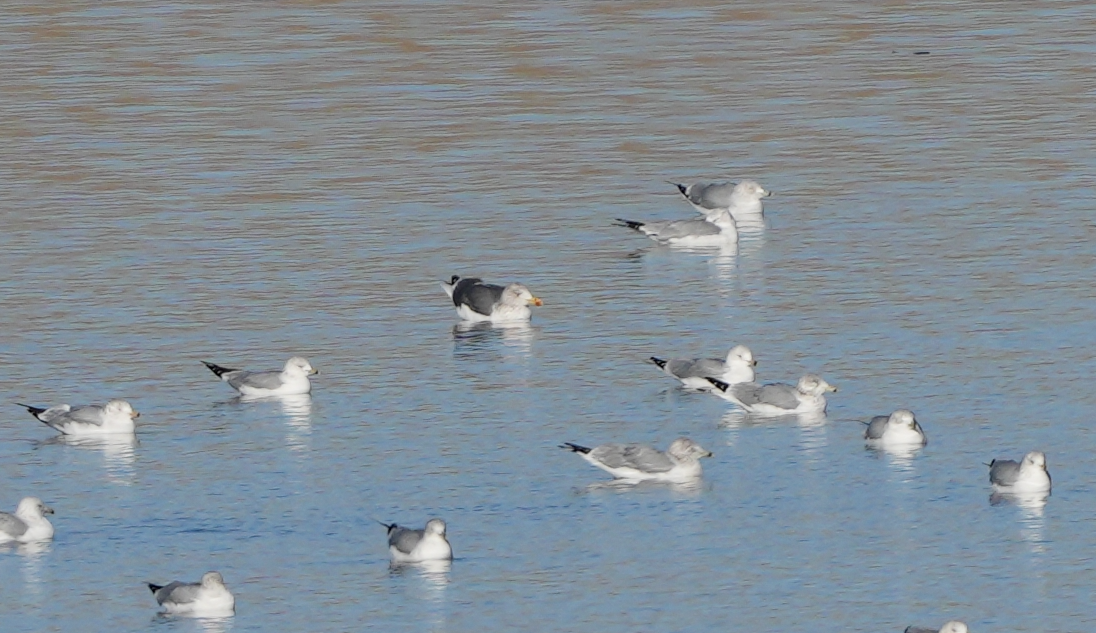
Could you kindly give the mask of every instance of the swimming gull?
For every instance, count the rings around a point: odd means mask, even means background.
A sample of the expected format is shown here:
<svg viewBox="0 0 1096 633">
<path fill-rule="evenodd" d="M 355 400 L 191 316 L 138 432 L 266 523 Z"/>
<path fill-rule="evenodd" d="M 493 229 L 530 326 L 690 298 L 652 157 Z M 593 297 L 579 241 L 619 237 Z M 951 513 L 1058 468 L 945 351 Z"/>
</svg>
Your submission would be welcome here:
<svg viewBox="0 0 1096 633">
<path fill-rule="evenodd" d="M 234 613 L 234 597 L 225 585 L 222 575 L 214 570 L 204 574 L 199 583 L 186 583 L 175 581 L 163 586 L 150 583 L 148 585 L 158 603 L 163 607 L 166 613 L 181 615 L 206 616 L 226 616 Z"/>
<path fill-rule="evenodd" d="M 252 372 L 228 368 L 204 361 L 202 361 L 215 375 L 245 396 L 272 396 L 308 394 L 312 388 L 308 376 L 319 374 L 304 357 L 294 356 L 287 361 L 282 371 Z"/>
<path fill-rule="evenodd" d="M 710 217 L 720 210 L 728 210 L 736 221 L 755 220 L 763 215 L 763 198 L 771 196 L 773 192 L 765 190 L 758 182 L 751 180 L 746 180 L 736 184 L 728 182 L 718 183 L 698 183 L 686 185 L 671 182 L 695 210 Z"/>
<path fill-rule="evenodd" d="M 534 296 L 523 284 L 513 283 L 503 286 L 485 283 L 479 278 L 463 278 L 454 274 L 449 282 L 442 282 L 442 287 L 452 300 L 458 315 L 463 320 L 473 322 L 491 322 L 502 323 L 523 322 L 531 320 L 531 306 L 543 306 L 542 300 Z"/>
<path fill-rule="evenodd" d="M 54 510 L 44 504 L 40 499 L 33 497 L 25 497 L 19 504 L 14 514 L 0 512 L 0 543 L 12 542 L 27 543 L 48 540 L 54 536 L 54 528 L 44 515 L 53 514 Z"/>
<path fill-rule="evenodd" d="M 1026 454 L 1021 461 L 995 459 L 991 461 L 990 466 L 989 478 L 994 490 L 1005 492 L 1042 492 L 1051 490 L 1051 478 L 1047 469 L 1045 453 L 1039 451 L 1033 451 Z"/>
<path fill-rule="evenodd" d="M 395 523 L 390 524 L 380 523 L 388 529 L 389 549 L 392 561 L 396 563 L 416 563 L 428 561 L 443 561 L 452 560 L 453 555 L 451 546 L 446 537 L 446 523 L 441 519 L 435 518 L 428 521 L 423 529 L 411 529 L 399 526 Z"/>
<path fill-rule="evenodd" d="M 657 242 L 670 245 L 691 246 L 718 246 L 737 243 L 739 238 L 736 222 L 727 210 L 718 211 L 704 219 L 698 219 L 652 222 L 635 221 L 617 218 L 619 224 L 614 224 L 641 232 Z"/>
<path fill-rule="evenodd" d="M 922 446 L 927 444 L 927 438 L 912 412 L 908 410 L 898 410 L 887 416 L 876 416 L 868 423 L 864 437 L 869 443 L 879 445 L 913 445 Z"/>
<path fill-rule="evenodd" d="M 905 629 L 904 633 L 968 633 L 968 628 L 965 623 L 958 621 L 948 621 L 940 629 L 910 626 Z"/>
<path fill-rule="evenodd" d="M 651 480 L 678 482 L 691 480 L 701 476 L 702 469 L 699 459 L 705 457 L 711 457 L 712 453 L 688 438 L 675 439 L 666 452 L 641 444 L 606 444 L 591 448 L 568 442 L 559 446 L 577 453 L 584 459 L 595 466 L 604 470 L 616 478 L 634 481 Z"/>
<path fill-rule="evenodd" d="M 817 375 L 808 374 L 801 377 L 796 386 L 780 383 L 765 384 L 749 383 L 731 384 L 712 378 L 706 379 L 717 388 L 712 392 L 731 401 L 750 413 L 765 415 L 808 414 L 824 413 L 827 405 L 824 392 L 837 392 L 837 387 L 831 385 Z"/>
<path fill-rule="evenodd" d="M 135 419 L 140 416 L 126 400 L 112 399 L 103 406 L 91 405 L 74 408 L 67 404 L 58 405 L 47 408 L 42 408 L 24 404 L 16 403 L 24 407 L 38 420 L 65 435 L 85 436 L 90 435 L 133 433 L 135 428 Z"/>
<path fill-rule="evenodd" d="M 754 367 L 756 363 L 751 350 L 747 346 L 739 345 L 730 349 L 725 359 L 706 358 L 694 359 L 674 359 L 666 360 L 650 356 L 650 360 L 668 375 L 679 380 L 685 387 L 701 390 L 709 390 L 713 387 L 705 378 L 716 378 L 728 384 L 735 384 L 755 381 Z"/>
</svg>

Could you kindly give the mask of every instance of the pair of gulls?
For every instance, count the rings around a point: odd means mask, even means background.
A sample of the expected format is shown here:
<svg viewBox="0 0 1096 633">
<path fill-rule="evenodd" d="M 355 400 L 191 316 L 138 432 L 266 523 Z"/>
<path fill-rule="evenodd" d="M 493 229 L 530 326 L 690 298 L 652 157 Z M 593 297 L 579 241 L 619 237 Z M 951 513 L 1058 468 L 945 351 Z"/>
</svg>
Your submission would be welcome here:
<svg viewBox="0 0 1096 633">
<path fill-rule="evenodd" d="M 147 584 L 159 605 L 169 614 L 205 617 L 228 616 L 234 613 L 235 599 L 224 583 L 222 575 L 214 570 L 203 575 L 198 583 L 172 582 L 166 585 Z M 390 550 L 394 562 L 420 562 L 452 559 L 452 550 L 446 538 L 446 524 L 440 519 L 431 519 L 422 530 L 413 530 L 393 524 L 383 524 L 388 530 Z"/>
<path fill-rule="evenodd" d="M 63 434 L 79 436 L 134 433 L 135 421 L 140 415 L 128 401 L 114 398 L 103 405 L 88 405 L 74 408 L 66 403 L 46 408 L 18 403 L 27 409 L 33 417 Z M 282 370 L 255 372 L 231 369 L 203 361 L 210 370 L 244 396 L 256 397 L 309 394 L 311 387 L 308 376 L 319 373 L 303 357 L 292 357 L 286 363 Z"/>
<path fill-rule="evenodd" d="M 762 415 L 817 414 L 825 413 L 827 404 L 824 394 L 838 389 L 815 374 L 804 375 L 795 385 L 780 383 L 759 384 L 755 382 L 754 368 L 757 363 L 750 349 L 742 344 L 731 348 L 725 359 L 711 358 L 675 359 L 650 358 L 664 373 L 678 380 L 687 388 L 709 391 L 734 403 L 750 414 Z"/>
<path fill-rule="evenodd" d="M 703 219 L 651 222 L 636 221 L 618 218 L 618 225 L 638 231 L 660 243 L 685 246 L 719 246 L 737 243 L 739 238 L 738 224 L 746 222 L 763 227 L 763 198 L 771 196 L 771 191 L 766 191 L 757 181 L 748 180 L 738 183 L 699 183 L 688 185 L 673 183 L 683 196 L 696 211 L 704 215 Z"/>
</svg>

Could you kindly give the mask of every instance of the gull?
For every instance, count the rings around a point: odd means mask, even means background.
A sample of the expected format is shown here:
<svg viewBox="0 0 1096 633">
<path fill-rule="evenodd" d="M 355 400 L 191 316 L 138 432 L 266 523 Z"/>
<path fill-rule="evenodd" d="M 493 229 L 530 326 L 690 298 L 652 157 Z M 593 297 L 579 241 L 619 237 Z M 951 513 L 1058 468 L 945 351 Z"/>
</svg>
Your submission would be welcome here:
<svg viewBox="0 0 1096 633">
<path fill-rule="evenodd" d="M 897 410 L 889 416 L 876 416 L 868 423 L 864 437 L 869 443 L 880 445 L 913 445 L 922 446 L 927 444 L 927 438 L 912 412 L 907 410 Z"/>
<path fill-rule="evenodd" d="M 652 480 L 678 482 L 695 479 L 701 475 L 702 471 L 699 459 L 705 457 L 712 457 L 712 453 L 688 438 L 675 439 L 666 452 L 641 444 L 606 444 L 591 448 L 567 442 L 559 446 L 577 453 L 586 461 L 620 479 L 635 481 Z"/>
<path fill-rule="evenodd" d="M 441 518 L 435 518 L 428 521 L 423 529 L 411 529 L 402 527 L 395 523 L 387 524 L 380 522 L 388 531 L 390 556 L 394 563 L 418 563 L 428 561 L 447 561 L 453 558 L 452 549 L 446 537 L 446 524 Z"/>
<path fill-rule="evenodd" d="M 958 621 L 949 621 L 943 625 L 940 629 L 910 626 L 905 629 L 904 633 L 968 633 L 968 628 L 965 623 Z"/>
<path fill-rule="evenodd" d="M 26 497 L 21 500 L 14 514 L 0 512 L 0 543 L 13 542 L 25 543 L 49 540 L 54 536 L 54 526 L 45 518 L 44 514 L 54 514 L 54 510 L 43 503 L 40 499 L 33 497 Z"/>
<path fill-rule="evenodd" d="M 479 278 L 463 278 L 454 274 L 449 282 L 442 282 L 442 288 L 452 300 L 458 315 L 463 321 L 506 323 L 530 321 L 531 317 L 530 305 L 537 306 L 543 305 L 542 300 L 534 296 L 522 283 L 511 283 L 504 287 L 485 283 Z"/>
<path fill-rule="evenodd" d="M 651 356 L 650 360 L 668 375 L 679 380 L 686 387 L 699 390 L 710 390 L 713 386 L 705 379 L 715 378 L 730 385 L 755 381 L 754 367 L 756 362 L 750 349 L 742 344 L 730 349 L 725 359 L 704 358 L 698 359 L 674 359 L 666 360 Z"/>
<path fill-rule="evenodd" d="M 771 196 L 773 192 L 765 190 L 758 182 L 751 180 L 746 180 L 736 184 L 728 182 L 720 183 L 698 183 L 687 185 L 672 182 L 695 210 L 709 217 L 721 210 L 728 210 L 737 222 L 759 219 L 763 214 L 763 198 Z"/>
<path fill-rule="evenodd" d="M 994 490 L 1001 492 L 1042 492 L 1051 490 L 1051 478 L 1047 469 L 1045 453 L 1038 451 L 1033 451 L 1026 454 L 1021 461 L 995 459 L 990 462 L 989 478 Z"/>
<path fill-rule="evenodd" d="M 827 403 L 823 393 L 837 391 L 837 387 L 831 385 L 817 375 L 808 374 L 800 378 L 796 386 L 782 383 L 765 384 L 749 383 L 731 384 L 712 378 L 706 378 L 715 388 L 714 393 L 738 405 L 749 413 L 764 415 L 809 414 L 820 414 L 825 412 Z"/>
<path fill-rule="evenodd" d="M 657 242 L 670 245 L 691 246 L 719 246 L 737 243 L 739 238 L 736 222 L 730 213 L 725 209 L 716 211 L 705 219 L 698 219 L 652 222 L 635 221 L 617 218 L 619 224 L 614 224 L 641 232 Z"/>
<path fill-rule="evenodd" d="M 112 399 L 103 406 L 97 405 L 90 405 L 74 408 L 67 404 L 58 405 L 47 408 L 42 408 L 24 404 L 15 403 L 26 408 L 30 414 L 40 421 L 65 435 L 84 436 L 92 435 L 133 433 L 135 428 L 135 419 L 140 416 L 126 400 Z"/>
<path fill-rule="evenodd" d="M 186 583 L 175 581 L 163 586 L 147 583 L 157 602 L 163 607 L 165 612 L 170 614 L 204 616 L 225 616 L 234 614 L 234 597 L 225 585 L 222 575 L 214 570 L 204 574 L 199 583 Z"/>
<path fill-rule="evenodd" d="M 319 374 L 304 357 L 294 356 L 287 361 L 282 371 L 252 372 L 228 368 L 204 361 L 202 361 L 213 373 L 245 396 L 272 396 L 309 394 L 311 386 L 308 376 Z"/>
</svg>

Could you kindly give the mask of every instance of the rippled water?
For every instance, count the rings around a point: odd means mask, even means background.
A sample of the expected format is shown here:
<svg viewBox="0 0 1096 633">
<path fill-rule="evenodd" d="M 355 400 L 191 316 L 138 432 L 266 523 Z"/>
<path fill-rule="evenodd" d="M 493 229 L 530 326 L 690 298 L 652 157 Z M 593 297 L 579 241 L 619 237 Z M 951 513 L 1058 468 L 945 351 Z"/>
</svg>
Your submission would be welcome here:
<svg viewBox="0 0 1096 633">
<path fill-rule="evenodd" d="M 6 370 L 0 399 L 45 404 L 127 397 L 142 411 L 137 442 L 60 442 L 13 404 L 0 418 L 0 506 L 10 511 L 24 494 L 38 495 L 57 510 L 53 544 L 0 550 L 0 620 L 5 631 L 196 630 L 893 631 L 963 618 L 976 631 L 1081 631 L 1093 623 L 1093 435 L 1094 200 L 1093 11 L 1087 3 L 737 3 L 409 3 L 291 2 L 234 4 L 3 2 L 0 89 L 0 349 Z M 712 396 L 684 393 L 643 360 L 650 355 L 721 355 L 735 342 L 753 347 L 761 380 L 790 380 L 811 369 L 841 387 L 822 423 L 749 420 Z M 778 194 L 768 204 L 769 229 L 730 252 L 670 251 L 610 224 L 614 218 L 691 217 L 666 180 L 755 177 Z M 555 445 L 638 440 L 662 446 L 684 433 L 714 451 L 700 488 L 605 487 L 605 475 Z M 455 273 L 525 283 L 547 302 L 527 328 L 461 330 L 437 282 Z M 295 353 L 321 369 L 312 398 L 242 404 L 197 361 L 274 369 Z M 224 622 L 160 619 L 143 581 L 190 580 L 217 568 L 237 597 L 237 616 Z M 382 520 L 421 525 L 431 515 L 446 518 L 457 557 L 450 570 L 389 570 Z M 990 502 L 984 461 L 1044 449 L 1056 487 L 1047 503 Z M 858 421 L 902 407 L 914 409 L 931 442 L 912 456 L 865 451 Z"/>
</svg>

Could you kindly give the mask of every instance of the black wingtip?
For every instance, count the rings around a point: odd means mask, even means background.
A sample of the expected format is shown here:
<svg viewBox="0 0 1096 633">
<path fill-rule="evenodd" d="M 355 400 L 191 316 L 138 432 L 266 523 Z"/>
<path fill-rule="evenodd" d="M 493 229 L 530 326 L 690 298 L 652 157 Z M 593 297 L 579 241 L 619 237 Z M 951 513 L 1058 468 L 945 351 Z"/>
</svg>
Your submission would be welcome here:
<svg viewBox="0 0 1096 633">
<path fill-rule="evenodd" d="M 664 369 L 668 361 L 655 357 L 650 357 L 650 361 L 657 365 L 660 368 Z"/>
<path fill-rule="evenodd" d="M 459 275 L 452 275 L 452 276 L 449 282 L 450 285 L 454 285 L 461 279 Z"/>
<path fill-rule="evenodd" d="M 992 459 L 990 463 L 982 463 L 986 466 L 992 468 L 995 464 L 997 460 L 996 459 Z"/>
<path fill-rule="evenodd" d="M 164 587 L 162 586 L 151 583 L 146 583 L 148 586 L 151 592 L 154 594 L 158 591 Z"/>
<path fill-rule="evenodd" d="M 26 408 L 30 414 L 36 418 L 42 413 L 43 413 L 48 409 L 33 406 L 17 402 L 14 403 L 17 405 Z"/>
<path fill-rule="evenodd" d="M 707 380 L 714 386 L 722 392 L 726 392 L 730 385 L 728 383 L 712 378 L 708 377 Z"/>
<path fill-rule="evenodd" d="M 675 185 L 682 195 L 687 197 L 687 191 L 688 187 L 686 185 L 670 182 Z"/>
<path fill-rule="evenodd" d="M 577 444 L 566 442 L 558 446 L 561 448 L 568 449 L 574 452 L 581 453 L 590 453 L 592 449 Z"/>
<path fill-rule="evenodd" d="M 396 523 L 388 524 L 376 519 L 372 519 L 387 529 L 387 533 L 389 534 L 399 526 Z"/>
<path fill-rule="evenodd" d="M 632 229 L 638 231 L 646 223 L 638 221 L 633 221 L 620 218 L 616 218 L 618 224 L 613 224 L 613 226 L 619 226 Z"/>
<path fill-rule="evenodd" d="M 213 372 L 216 376 L 221 377 L 223 374 L 231 372 L 236 371 L 235 369 L 228 368 L 204 361 L 200 361 L 208 368 Z"/>
</svg>

